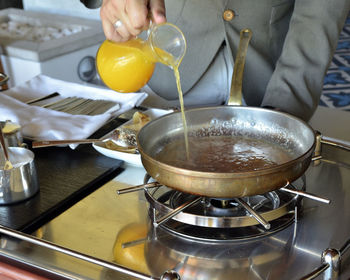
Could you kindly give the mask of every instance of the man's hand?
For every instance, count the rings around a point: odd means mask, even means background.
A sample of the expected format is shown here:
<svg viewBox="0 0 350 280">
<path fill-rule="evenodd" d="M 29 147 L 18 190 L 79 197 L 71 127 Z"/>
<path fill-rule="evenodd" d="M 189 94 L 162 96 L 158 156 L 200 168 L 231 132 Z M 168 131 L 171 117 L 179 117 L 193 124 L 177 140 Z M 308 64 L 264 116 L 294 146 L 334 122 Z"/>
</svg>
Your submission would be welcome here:
<svg viewBox="0 0 350 280">
<path fill-rule="evenodd" d="M 126 41 L 138 35 L 144 30 L 148 29 L 150 17 L 154 23 L 158 24 L 166 21 L 164 0 L 103 0 L 103 2 L 100 11 L 100 15 L 103 27 L 103 29 L 107 39 L 117 42 Z M 120 21 L 119 26 L 114 24 L 118 21 Z"/>
</svg>

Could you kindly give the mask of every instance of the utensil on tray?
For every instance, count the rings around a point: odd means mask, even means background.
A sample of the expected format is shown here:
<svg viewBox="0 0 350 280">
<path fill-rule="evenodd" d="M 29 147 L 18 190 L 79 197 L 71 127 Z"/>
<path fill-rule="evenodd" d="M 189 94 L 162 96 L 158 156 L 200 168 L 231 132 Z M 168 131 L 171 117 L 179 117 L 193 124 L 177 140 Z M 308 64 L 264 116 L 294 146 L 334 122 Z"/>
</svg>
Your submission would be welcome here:
<svg viewBox="0 0 350 280">
<path fill-rule="evenodd" d="M 13 166 L 9 158 L 9 156 L 3 132 L 1 125 L 0 127 L 0 141 L 2 148 L 4 156 L 5 162 L 3 168 L 5 170 L 9 170 L 13 168 Z"/>
<path fill-rule="evenodd" d="M 41 97 L 33 99 L 30 100 L 25 102 L 28 106 L 29 105 L 42 101 L 58 96 L 59 96 L 59 93 L 58 92 L 54 92 L 54 93 Z"/>
<path fill-rule="evenodd" d="M 137 147 L 133 146 L 129 146 L 122 143 L 112 138 L 106 138 L 104 139 L 89 139 L 67 140 L 60 140 L 36 141 L 32 142 L 32 146 L 33 148 L 37 148 L 55 146 L 63 145 L 76 144 L 84 144 L 103 143 L 112 142 L 113 148 L 114 150 L 127 153 L 136 153 L 138 152 Z"/>
</svg>

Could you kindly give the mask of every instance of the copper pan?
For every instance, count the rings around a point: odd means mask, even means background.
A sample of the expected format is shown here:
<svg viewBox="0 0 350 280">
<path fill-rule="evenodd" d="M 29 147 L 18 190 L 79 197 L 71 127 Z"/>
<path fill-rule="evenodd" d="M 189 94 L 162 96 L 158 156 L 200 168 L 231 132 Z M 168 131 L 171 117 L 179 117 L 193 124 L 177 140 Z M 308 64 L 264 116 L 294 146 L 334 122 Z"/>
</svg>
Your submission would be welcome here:
<svg viewBox="0 0 350 280">
<path fill-rule="evenodd" d="M 155 159 L 155 155 L 163 146 L 179 137 L 183 137 L 181 113 L 174 113 L 164 116 L 149 123 L 141 129 L 137 136 L 138 146 L 141 156 L 142 163 L 147 172 L 160 183 L 172 188 L 202 196 L 224 198 L 241 197 L 260 194 L 277 189 L 295 180 L 302 175 L 310 164 L 315 145 L 315 135 L 313 129 L 301 120 L 285 113 L 260 108 L 233 106 L 222 106 L 218 107 L 199 108 L 186 111 L 186 116 L 189 127 L 189 134 L 195 134 L 204 128 L 208 131 L 222 131 L 223 135 L 241 135 L 249 137 L 257 137 L 278 145 L 288 153 L 293 154 L 293 159 L 287 162 L 270 168 L 250 171 L 229 173 L 203 172 L 176 167 L 166 164 Z M 216 120 L 214 125 L 212 120 Z"/>
<path fill-rule="evenodd" d="M 205 172 L 178 167 L 167 164 L 156 159 L 156 155 L 166 144 L 185 136 L 180 112 L 173 113 L 154 120 L 143 127 L 137 135 L 137 142 L 143 166 L 152 177 L 160 183 L 172 188 L 185 192 L 207 197 L 226 198 L 242 197 L 265 193 L 280 188 L 290 182 L 294 181 L 304 173 L 310 164 L 315 146 L 315 134 L 312 128 L 305 122 L 289 114 L 268 109 L 232 105 L 225 106 L 198 108 L 185 111 L 189 135 L 201 135 L 200 131 L 210 131 L 216 135 L 221 134 L 226 137 L 227 135 L 261 139 L 279 146 L 286 153 L 292 155 L 291 160 L 269 168 L 226 173 L 222 172 Z M 229 104 L 241 104 L 242 96 L 241 92 L 242 84 L 242 76 L 246 52 L 251 35 L 250 30 L 242 30 L 238 52 L 235 63 Z"/>
</svg>

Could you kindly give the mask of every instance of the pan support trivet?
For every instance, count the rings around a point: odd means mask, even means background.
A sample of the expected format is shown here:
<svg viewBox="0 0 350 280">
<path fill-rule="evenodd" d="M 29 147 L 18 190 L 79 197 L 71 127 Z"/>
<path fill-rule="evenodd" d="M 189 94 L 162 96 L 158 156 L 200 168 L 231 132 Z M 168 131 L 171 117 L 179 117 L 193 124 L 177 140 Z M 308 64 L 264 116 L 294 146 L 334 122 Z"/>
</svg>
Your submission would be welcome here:
<svg viewBox="0 0 350 280">
<path fill-rule="evenodd" d="M 200 197 L 171 189 L 156 182 L 148 182 L 153 179 L 146 175 L 144 181 L 145 184 L 124 189 L 118 191 L 118 194 L 126 193 L 141 190 L 145 190 L 145 196 L 150 205 L 150 216 L 154 227 L 163 226 L 168 230 L 183 236 L 200 241 L 227 241 L 247 239 L 270 234 L 282 229 L 289 225 L 293 220 L 296 221 L 301 202 L 301 198 L 306 197 L 324 203 L 330 203 L 329 199 L 305 192 L 305 177 L 303 176 L 295 182 L 287 184 L 278 190 L 264 194 L 241 198 L 223 199 Z"/>
</svg>

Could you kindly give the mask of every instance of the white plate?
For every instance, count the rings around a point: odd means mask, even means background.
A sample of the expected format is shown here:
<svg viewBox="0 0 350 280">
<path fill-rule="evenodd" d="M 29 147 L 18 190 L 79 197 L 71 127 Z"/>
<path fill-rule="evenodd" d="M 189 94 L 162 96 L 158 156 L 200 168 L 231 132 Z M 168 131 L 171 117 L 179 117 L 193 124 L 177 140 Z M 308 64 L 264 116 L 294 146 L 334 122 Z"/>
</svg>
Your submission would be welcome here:
<svg viewBox="0 0 350 280">
<path fill-rule="evenodd" d="M 130 164 L 141 167 L 143 167 L 142 165 L 141 158 L 140 154 L 133 154 L 121 152 L 110 149 L 107 148 L 104 143 L 98 142 L 100 143 L 95 143 L 92 145 L 97 151 L 106 156 L 112 158 L 118 159 Z M 171 110 L 155 109 L 150 109 L 144 112 L 142 112 L 149 116 L 151 120 L 153 120 L 163 115 L 168 114 L 172 112 Z M 102 139 L 111 137 L 110 136 L 114 130 L 102 137 Z M 124 125 L 131 124 L 133 120 L 130 120 L 123 125 L 119 127 L 121 127 Z"/>
</svg>

